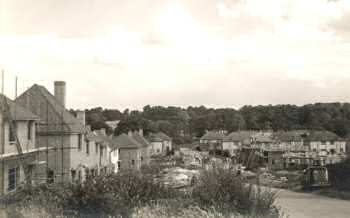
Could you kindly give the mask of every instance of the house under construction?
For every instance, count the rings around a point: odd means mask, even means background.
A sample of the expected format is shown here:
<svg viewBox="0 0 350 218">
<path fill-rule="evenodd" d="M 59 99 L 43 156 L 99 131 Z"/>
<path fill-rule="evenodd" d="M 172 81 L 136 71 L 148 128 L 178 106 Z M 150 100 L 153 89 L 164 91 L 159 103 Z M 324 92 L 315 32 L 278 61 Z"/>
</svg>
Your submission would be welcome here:
<svg viewBox="0 0 350 218">
<path fill-rule="evenodd" d="M 39 169 L 45 162 L 39 160 L 39 155 L 46 152 L 49 148 L 41 148 L 36 145 L 36 125 L 39 119 L 39 117 L 30 112 L 5 96 L 1 94 L 0 97 L 0 174 L 0 195 L 7 194 L 14 191 L 22 184 L 32 184 L 44 182 L 47 176 L 40 174 Z"/>
<path fill-rule="evenodd" d="M 90 131 L 85 125 L 85 111 L 78 112 L 76 117 L 71 114 L 65 107 L 66 95 L 66 84 L 62 81 L 56 81 L 54 84 L 54 95 L 51 94 L 45 87 L 35 84 L 16 99 L 16 103 L 27 109 L 40 118 L 36 131 L 37 138 L 36 142 L 38 147 L 44 149 L 50 147 L 54 149 L 48 149 L 46 153 L 41 153 L 39 159 L 46 162 L 46 166 L 42 166 L 41 173 L 47 174 L 48 182 L 66 182 L 78 180 L 81 181 L 91 174 L 95 175 L 108 171 L 109 149 L 107 145 L 99 140 L 92 141 L 94 137 L 86 137 Z"/>
</svg>

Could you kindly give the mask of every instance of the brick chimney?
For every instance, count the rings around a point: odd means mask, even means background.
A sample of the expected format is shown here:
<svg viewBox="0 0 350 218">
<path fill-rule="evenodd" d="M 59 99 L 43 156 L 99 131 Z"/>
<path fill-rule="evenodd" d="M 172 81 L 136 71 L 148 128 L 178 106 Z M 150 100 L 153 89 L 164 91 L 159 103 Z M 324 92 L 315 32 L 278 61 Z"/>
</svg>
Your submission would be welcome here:
<svg viewBox="0 0 350 218">
<path fill-rule="evenodd" d="M 81 125 L 82 123 L 85 127 L 86 123 L 86 116 L 85 111 L 81 110 L 77 110 L 76 113 L 76 118 L 80 121 Z"/>
<path fill-rule="evenodd" d="M 54 95 L 59 102 L 65 107 L 66 107 L 66 82 L 64 81 L 55 81 L 54 84 Z"/>
<path fill-rule="evenodd" d="M 133 136 L 133 133 L 130 129 L 128 132 L 128 136 L 131 137 Z"/>
<path fill-rule="evenodd" d="M 143 134 L 143 129 L 139 129 L 139 135 L 143 136 L 144 132 Z"/>
</svg>

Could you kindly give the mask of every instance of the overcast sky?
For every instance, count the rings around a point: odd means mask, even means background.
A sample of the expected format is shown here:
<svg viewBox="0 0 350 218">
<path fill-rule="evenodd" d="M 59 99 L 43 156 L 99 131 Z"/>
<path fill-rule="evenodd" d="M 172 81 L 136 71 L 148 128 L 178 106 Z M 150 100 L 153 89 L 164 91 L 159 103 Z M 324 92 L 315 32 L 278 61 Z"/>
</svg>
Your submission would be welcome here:
<svg viewBox="0 0 350 218">
<path fill-rule="evenodd" d="M 19 93 L 35 83 L 44 85 L 52 92 L 54 80 L 65 80 L 67 84 L 67 106 L 74 108 L 88 108 L 98 106 L 113 108 L 142 108 L 145 104 L 169 106 L 205 105 L 212 107 L 238 107 L 248 104 L 303 104 L 317 102 L 350 102 L 350 0 L 179 0 L 6 0 L 0 0 L 0 68 L 5 69 L 6 85 L 5 93 L 13 98 L 14 83 L 13 79 L 15 75 L 19 75 Z"/>
</svg>

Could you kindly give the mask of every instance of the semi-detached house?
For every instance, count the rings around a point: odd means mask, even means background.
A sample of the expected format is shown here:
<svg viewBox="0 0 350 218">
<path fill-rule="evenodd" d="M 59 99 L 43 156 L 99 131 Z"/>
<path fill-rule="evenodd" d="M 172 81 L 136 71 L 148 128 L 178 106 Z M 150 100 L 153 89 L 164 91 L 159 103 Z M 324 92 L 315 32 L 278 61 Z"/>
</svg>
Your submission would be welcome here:
<svg viewBox="0 0 350 218">
<path fill-rule="evenodd" d="M 45 181 L 45 177 L 39 173 L 38 168 L 41 164 L 45 164 L 45 162 L 40 162 L 37 157 L 40 153 L 44 151 L 36 146 L 36 137 L 35 130 L 39 117 L 25 109 L 3 95 L 0 95 L 0 173 L 0 195 L 7 194 L 11 192 L 16 191 L 19 186 L 25 183 L 34 184 Z"/>
<path fill-rule="evenodd" d="M 88 131 L 85 125 L 85 115 L 79 112 L 77 117 L 73 116 L 65 107 L 66 97 L 66 84 L 62 81 L 56 81 L 54 84 L 54 96 L 44 87 L 36 84 L 19 96 L 16 102 L 26 108 L 39 117 L 41 121 L 37 127 L 36 133 L 37 137 L 37 146 L 41 148 L 48 147 L 55 147 L 50 151 L 48 155 L 44 154 L 40 155 L 40 160 L 48 160 L 48 166 L 41 169 L 43 174 L 47 172 L 48 182 L 61 181 L 66 182 L 76 180 L 84 180 L 89 174 L 97 172 L 97 174 L 107 166 L 101 165 L 101 157 L 108 162 L 108 154 L 106 146 L 100 142 L 97 154 L 93 149 L 97 144 L 92 145 L 87 137 Z"/>
</svg>

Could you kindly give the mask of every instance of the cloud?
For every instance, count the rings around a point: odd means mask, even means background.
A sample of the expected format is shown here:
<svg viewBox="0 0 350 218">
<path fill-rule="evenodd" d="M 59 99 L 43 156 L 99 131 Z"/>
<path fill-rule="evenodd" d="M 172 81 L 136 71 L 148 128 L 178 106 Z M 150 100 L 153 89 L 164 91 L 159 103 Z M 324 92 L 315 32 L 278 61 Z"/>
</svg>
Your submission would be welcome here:
<svg viewBox="0 0 350 218">
<path fill-rule="evenodd" d="M 349 2 L 344 0 L 335 1 L 319 0 L 203 0 L 199 6 L 196 0 L 149 1 L 109 0 L 100 1 L 94 0 L 59 1 L 47 0 L 34 3 L 23 2 L 18 0 L 3 0 L 0 16 L 0 67 L 5 68 L 11 78 L 17 73 L 24 82 L 19 88 L 22 90 L 34 83 L 41 83 L 52 89 L 52 80 L 66 80 L 69 85 L 68 105 L 72 107 L 90 107 L 99 105 L 111 107 L 141 107 L 146 104 L 159 104 L 194 105 L 205 104 L 215 106 L 239 106 L 244 104 L 305 103 L 313 101 L 348 100 L 349 96 L 344 90 L 349 81 L 349 68 L 350 45 L 346 40 L 348 35 Z"/>
</svg>

